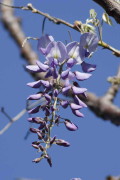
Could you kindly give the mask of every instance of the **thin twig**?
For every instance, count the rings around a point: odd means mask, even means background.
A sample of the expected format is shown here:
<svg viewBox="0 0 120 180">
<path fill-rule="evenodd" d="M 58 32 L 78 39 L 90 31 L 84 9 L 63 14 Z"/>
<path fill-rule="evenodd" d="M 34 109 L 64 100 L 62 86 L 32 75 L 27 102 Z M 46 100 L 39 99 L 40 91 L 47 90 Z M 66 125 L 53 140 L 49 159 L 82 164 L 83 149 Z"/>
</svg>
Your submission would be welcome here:
<svg viewBox="0 0 120 180">
<path fill-rule="evenodd" d="M 1 135 L 6 131 L 7 131 L 10 126 L 16 121 L 22 117 L 26 112 L 26 109 L 24 109 L 14 117 L 12 118 L 10 122 L 6 125 L 5 126 L 1 131 L 0 129 L 0 135 Z"/>
</svg>

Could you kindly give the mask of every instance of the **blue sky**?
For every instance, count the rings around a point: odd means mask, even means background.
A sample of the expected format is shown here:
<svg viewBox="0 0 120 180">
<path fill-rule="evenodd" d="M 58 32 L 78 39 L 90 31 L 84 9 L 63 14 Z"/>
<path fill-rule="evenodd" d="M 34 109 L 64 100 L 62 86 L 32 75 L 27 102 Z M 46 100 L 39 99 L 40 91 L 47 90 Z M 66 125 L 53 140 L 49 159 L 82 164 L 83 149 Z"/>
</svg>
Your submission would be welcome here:
<svg viewBox="0 0 120 180">
<path fill-rule="evenodd" d="M 53 161 L 53 166 L 51 169 L 44 159 L 41 163 L 37 164 L 32 163 L 32 159 L 38 157 L 37 152 L 31 147 L 31 143 L 36 138 L 34 134 L 30 135 L 27 140 L 23 140 L 30 126 L 27 120 L 28 114 L 24 115 L 21 119 L 14 123 L 0 138 L 0 142 L 1 146 L 0 151 L 0 180 L 14 180 L 19 177 L 39 179 L 40 180 L 69 180 L 74 177 L 79 177 L 83 180 L 95 179 L 102 180 L 109 175 L 113 175 L 118 176 L 120 173 L 120 158 L 119 154 L 120 150 L 120 144 L 119 140 L 120 134 L 120 128 L 95 116 L 89 109 L 84 109 L 85 118 L 77 118 L 71 114 L 71 111 L 62 111 L 63 115 L 70 119 L 78 125 L 79 130 L 75 132 L 70 132 L 65 129 L 65 127 L 59 127 L 54 130 L 54 134 L 58 135 L 61 138 L 68 140 L 71 144 L 70 148 L 66 148 L 55 146 L 49 152 Z M 19 49 L 1 24 L 0 29 L 0 56 L 1 62 L 0 79 L 1 85 L 0 92 L 0 107 L 4 107 L 11 117 L 13 117 L 25 107 L 26 103 L 26 98 L 33 92 L 30 88 L 26 86 L 26 83 L 32 81 L 32 79 L 28 73 L 24 71 L 25 61 L 20 56 Z M 50 0 L 31 0 L 30 2 L 37 8 L 54 16 L 65 20 L 72 23 L 76 20 L 81 20 L 83 23 L 89 16 L 89 10 L 94 8 L 97 12 L 100 19 L 104 10 L 92 1 L 76 0 L 57 1 L 53 0 L 49 1 Z M 109 86 L 109 84 L 106 80 L 108 76 L 115 76 L 120 62 L 119 58 L 113 56 L 111 52 L 103 49 L 99 47 L 90 62 L 97 65 L 97 68 L 92 77 L 85 82 L 80 84 L 86 87 L 91 91 L 100 96 L 104 94 Z M 41 27 L 43 18 L 39 15 L 29 12 L 16 9 L 15 14 L 22 19 L 22 26 L 26 36 L 39 37 L 41 36 Z M 49 33 L 57 40 L 64 42 L 69 39 L 68 29 L 71 33 L 73 40 L 79 41 L 81 34 L 63 25 L 55 25 L 47 20 L 45 27 L 45 33 Z M 103 28 L 103 40 L 116 48 L 120 49 L 119 24 L 118 26 L 113 19 L 113 27 L 104 24 Z M 9 121 L 0 113 L 0 129 Z M 40 55 L 37 51 L 37 42 L 31 40 L 32 48 Z M 25 5 L 30 1 L 15 1 L 15 5 Z M 118 94 L 115 102 L 118 106 L 120 105 L 119 100 L 120 95 Z M 79 66 L 77 68 L 79 71 Z"/>
</svg>

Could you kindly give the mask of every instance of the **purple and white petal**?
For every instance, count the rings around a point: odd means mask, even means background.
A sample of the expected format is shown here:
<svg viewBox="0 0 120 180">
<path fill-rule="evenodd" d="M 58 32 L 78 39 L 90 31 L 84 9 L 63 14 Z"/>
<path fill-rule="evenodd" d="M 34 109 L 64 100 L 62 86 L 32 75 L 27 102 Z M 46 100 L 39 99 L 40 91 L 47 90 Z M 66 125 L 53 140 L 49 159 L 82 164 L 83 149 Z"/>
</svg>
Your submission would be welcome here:
<svg viewBox="0 0 120 180">
<path fill-rule="evenodd" d="M 68 76 L 70 71 L 70 68 L 66 69 L 68 70 L 62 71 L 61 76 L 61 77 L 64 81 Z"/>
<path fill-rule="evenodd" d="M 76 103 L 71 103 L 70 106 L 72 110 L 78 110 L 82 108 L 82 106 L 80 105 L 74 104 Z"/>
<path fill-rule="evenodd" d="M 46 106 L 45 108 L 45 115 L 48 116 L 50 115 L 50 111 Z"/>
<path fill-rule="evenodd" d="M 47 50 L 47 57 L 46 55 L 47 59 L 51 60 L 51 58 L 59 59 L 57 60 L 60 62 L 61 62 L 67 58 L 68 57 L 67 54 L 66 48 L 64 44 L 61 42 L 52 42 L 48 45 Z"/>
<path fill-rule="evenodd" d="M 63 43 L 59 41 L 58 43 L 57 41 L 57 43 L 61 56 L 59 59 L 59 62 L 61 62 L 68 58 L 68 55 L 66 47 Z"/>
<path fill-rule="evenodd" d="M 33 88 L 39 88 L 41 85 L 41 80 L 38 80 L 38 81 L 27 83 L 27 85 Z"/>
<path fill-rule="evenodd" d="M 38 112 L 39 112 L 40 106 L 40 105 L 28 111 L 29 114 L 34 114 Z"/>
<path fill-rule="evenodd" d="M 76 131 L 78 128 L 76 125 L 69 120 L 66 119 L 64 123 L 67 129 L 71 131 Z"/>
<path fill-rule="evenodd" d="M 76 50 L 79 48 L 78 42 L 72 42 L 68 44 L 67 43 L 66 49 L 67 47 L 67 52 L 70 58 L 76 58 L 78 56 L 78 52 L 80 52 Z"/>
<path fill-rule="evenodd" d="M 96 69 L 96 65 L 91 64 L 84 62 L 82 62 L 81 66 L 83 71 L 88 73 L 94 71 Z"/>
<path fill-rule="evenodd" d="M 71 68 L 75 65 L 73 64 L 76 64 L 76 60 L 72 58 L 70 58 L 69 60 L 68 58 L 67 65 L 70 69 Z"/>
<path fill-rule="evenodd" d="M 37 100 L 41 98 L 42 96 L 42 94 L 40 93 L 36 94 L 34 94 L 29 96 L 27 99 L 28 100 Z"/>
<path fill-rule="evenodd" d="M 62 87 L 62 92 L 63 94 L 67 94 L 70 89 L 71 89 L 71 86 L 67 86 L 63 88 Z"/>
<path fill-rule="evenodd" d="M 81 101 L 77 95 L 75 95 L 74 100 L 75 103 L 83 107 L 87 107 L 87 105 L 82 101 Z"/>
<path fill-rule="evenodd" d="M 52 76 L 52 72 L 51 69 L 49 69 L 46 74 L 45 77 L 46 78 L 47 78 L 51 76 Z"/>
<path fill-rule="evenodd" d="M 95 51 L 98 45 L 98 42 L 99 40 L 96 34 L 89 32 L 82 34 L 80 38 L 80 46 L 82 46 L 84 48 L 89 50 L 89 53 L 91 53 Z"/>
<path fill-rule="evenodd" d="M 59 92 L 58 89 L 56 89 L 53 91 L 53 95 L 56 97 L 57 97 Z"/>
<path fill-rule="evenodd" d="M 51 96 L 47 94 L 44 95 L 46 100 L 49 102 L 51 101 Z"/>
<path fill-rule="evenodd" d="M 65 100 L 61 101 L 60 103 L 63 108 L 67 108 L 69 104 L 69 101 Z"/>
<path fill-rule="evenodd" d="M 32 123 L 41 124 L 39 123 L 43 123 L 45 122 L 41 119 L 43 118 L 37 117 L 31 117 L 27 119 L 29 120 L 28 121 Z"/>
<path fill-rule="evenodd" d="M 70 143 L 64 140 L 60 139 L 59 139 L 55 141 L 56 144 L 61 146 L 68 147 L 70 146 Z"/>
<path fill-rule="evenodd" d="M 36 133 L 40 132 L 40 130 L 36 128 L 31 128 L 29 129 L 32 133 Z"/>
<path fill-rule="evenodd" d="M 38 40 L 38 50 L 42 51 L 40 52 L 44 54 L 46 53 L 46 51 L 47 46 L 50 42 L 54 41 L 54 38 L 51 36 L 47 34 L 43 36 Z"/>
<path fill-rule="evenodd" d="M 40 70 L 40 72 L 46 72 L 49 68 L 49 66 L 44 64 L 39 61 L 36 61 L 36 63 L 38 66 Z"/>
<path fill-rule="evenodd" d="M 78 72 L 80 71 L 75 71 L 74 74 L 75 72 L 76 79 L 82 81 L 87 79 L 93 74 Z"/>
<path fill-rule="evenodd" d="M 88 90 L 86 88 L 82 88 L 74 86 L 72 88 L 74 94 L 80 94 L 86 92 Z"/>
<path fill-rule="evenodd" d="M 73 114 L 79 117 L 84 117 L 84 115 L 78 110 L 72 110 Z"/>
<path fill-rule="evenodd" d="M 54 79 L 56 79 L 58 76 L 58 72 L 56 67 L 54 66 L 52 74 Z"/>
<path fill-rule="evenodd" d="M 40 80 L 41 84 L 45 87 L 47 88 L 51 86 L 50 85 L 49 81 L 44 80 Z"/>
<path fill-rule="evenodd" d="M 40 72 L 40 68 L 36 65 L 27 65 L 26 68 L 27 69 L 30 71 L 35 73 L 36 72 Z"/>
</svg>

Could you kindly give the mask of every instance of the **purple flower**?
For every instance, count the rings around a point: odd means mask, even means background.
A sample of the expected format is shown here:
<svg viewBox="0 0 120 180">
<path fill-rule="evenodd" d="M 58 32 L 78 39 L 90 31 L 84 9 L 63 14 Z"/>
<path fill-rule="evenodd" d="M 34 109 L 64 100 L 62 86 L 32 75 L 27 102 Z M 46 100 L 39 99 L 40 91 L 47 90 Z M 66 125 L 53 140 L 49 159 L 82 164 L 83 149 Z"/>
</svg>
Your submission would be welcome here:
<svg viewBox="0 0 120 180">
<path fill-rule="evenodd" d="M 49 44 L 47 47 L 46 54 L 46 58 L 50 61 L 48 62 L 52 62 L 53 59 L 55 59 L 60 63 L 66 59 L 67 59 L 68 55 L 67 56 L 67 51 L 65 45 L 61 42 L 56 42 L 54 41 L 50 43 Z"/>
<path fill-rule="evenodd" d="M 99 39 L 98 39 L 97 35 L 90 32 L 86 33 L 85 33 L 81 35 L 80 39 L 79 54 L 81 58 L 82 62 L 82 63 L 78 61 L 77 62 L 79 65 L 80 63 L 84 72 L 90 72 L 94 71 L 96 67 L 95 65 L 91 65 L 84 62 L 83 63 L 84 59 L 84 58 L 88 57 L 90 55 L 94 52 L 95 52 L 96 48 L 97 48 Z"/>
<path fill-rule="evenodd" d="M 47 34 L 43 36 L 38 40 L 38 51 L 39 49 L 41 53 L 45 55 L 46 51 L 46 49 L 49 43 L 54 41 L 54 38 L 51 36 Z"/>
<path fill-rule="evenodd" d="M 90 54 L 94 52 L 95 52 L 96 48 L 97 48 L 99 39 L 98 38 L 96 34 L 89 32 L 82 34 L 80 38 L 80 51 L 82 47 L 87 53 L 87 50 Z"/>
<path fill-rule="evenodd" d="M 79 43 L 77 42 L 72 42 L 68 44 L 67 44 L 66 48 L 67 48 L 68 55 L 70 59 L 70 61 L 69 59 L 67 63 L 68 67 L 72 67 L 76 62 L 79 62 L 79 64 L 82 63 L 81 56 L 80 58 L 79 51 Z"/>
</svg>

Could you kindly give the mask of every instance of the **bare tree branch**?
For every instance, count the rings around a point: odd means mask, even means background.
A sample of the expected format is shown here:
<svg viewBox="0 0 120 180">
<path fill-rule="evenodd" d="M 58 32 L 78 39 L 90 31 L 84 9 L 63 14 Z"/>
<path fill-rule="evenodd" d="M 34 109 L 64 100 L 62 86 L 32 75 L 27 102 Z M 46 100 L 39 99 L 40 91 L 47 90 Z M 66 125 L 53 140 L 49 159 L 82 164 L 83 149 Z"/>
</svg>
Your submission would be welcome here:
<svg viewBox="0 0 120 180">
<path fill-rule="evenodd" d="M 102 97 L 98 97 L 92 93 L 88 93 L 87 96 L 88 96 L 87 99 L 83 99 L 91 110 L 98 116 L 106 120 L 109 120 L 116 125 L 120 125 L 120 108 L 112 104 L 113 101 L 116 94 L 118 90 L 119 86 L 113 85 L 112 85 L 106 94 Z M 7 30 L 18 45 L 19 47 L 23 57 L 24 57 L 28 64 L 34 64 L 37 57 L 36 53 L 33 51 L 29 43 L 27 41 L 23 49 L 21 49 L 23 42 L 25 39 L 26 38 L 19 23 L 14 15 L 14 13 L 13 8 L 10 8 L 5 6 L 1 6 L 2 17 L 2 21 L 6 28 L 6 30 Z M 44 79 L 44 74 L 39 74 L 39 73 L 34 75 L 32 74 L 35 79 Z M 12 0 L 5 0 L 1 1 L 5 4 L 7 3 L 10 7 L 12 4 Z M 72 98 L 72 94 L 68 94 L 71 96 Z M 120 73 L 120 71 L 118 74 L 119 77 Z M 57 18 L 56 22 L 58 20 Z M 53 16 L 52 18 L 54 19 Z M 109 49 L 108 47 L 107 49 Z"/>
<path fill-rule="evenodd" d="M 120 180 L 120 176 L 115 176 L 117 177 L 113 176 L 109 176 L 105 179 L 108 180 Z"/>
<path fill-rule="evenodd" d="M 56 24 L 63 24 L 75 30 L 80 32 L 81 30 L 81 28 L 77 24 L 76 26 L 76 22 L 75 20 L 74 24 L 70 24 L 70 23 L 66 21 L 52 16 L 37 9 L 33 7 L 33 5 L 29 3 L 29 4 L 26 5 L 28 6 L 16 6 L 8 5 L 8 3 L 4 3 L 4 0 L 3 1 L 3 3 L 0 3 L 2 7 L 3 6 L 5 6 L 7 8 L 15 8 L 24 10 L 28 10 L 32 12 L 33 13 L 35 13 L 41 15 L 45 17 L 49 20 Z M 120 57 L 120 50 L 118 50 L 114 48 L 108 44 L 102 41 L 99 41 L 99 46 L 101 46 L 105 49 L 107 49 L 111 51 L 112 51 L 112 52 L 115 56 Z M 79 23 L 82 25 L 82 22 Z M 4 9 L 3 7 L 1 8 Z"/>
<path fill-rule="evenodd" d="M 105 9 L 105 10 L 109 16 L 112 16 L 116 21 L 116 22 L 120 24 L 120 3 L 115 0 L 92 0 L 95 2 Z"/>
</svg>

